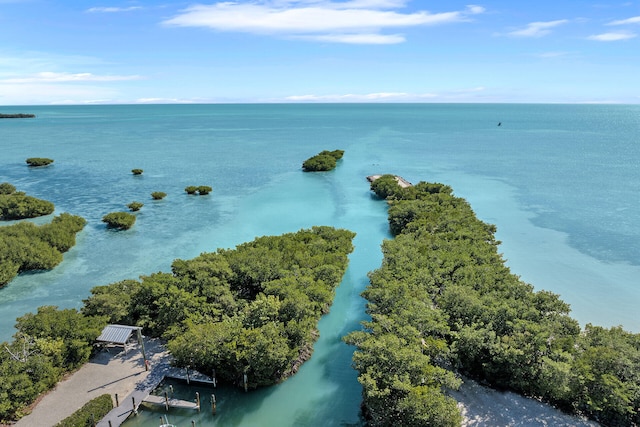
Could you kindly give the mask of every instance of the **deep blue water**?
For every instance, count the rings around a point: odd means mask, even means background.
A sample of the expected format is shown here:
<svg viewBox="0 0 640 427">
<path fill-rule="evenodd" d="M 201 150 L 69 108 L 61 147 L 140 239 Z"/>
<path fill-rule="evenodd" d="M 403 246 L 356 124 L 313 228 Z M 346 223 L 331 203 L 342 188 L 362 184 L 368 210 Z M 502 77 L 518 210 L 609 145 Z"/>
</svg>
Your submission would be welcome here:
<svg viewBox="0 0 640 427">
<path fill-rule="evenodd" d="M 307 105 L 196 105 L 1 107 L 0 112 L 36 113 L 37 119 L 0 120 L 0 182 L 10 182 L 23 192 L 55 202 L 56 210 L 84 216 L 89 222 L 63 263 L 52 271 L 20 276 L 0 291 L 0 340 L 11 339 L 15 318 L 44 304 L 79 308 L 93 286 L 167 270 L 174 258 L 189 258 L 220 247 L 232 247 L 260 235 L 274 235 L 322 224 L 346 228 L 358 233 L 348 273 L 338 291 L 336 304 L 320 324 L 321 338 L 312 357 L 296 376 L 277 386 L 251 394 L 251 403 L 244 401 L 242 411 L 228 409 L 227 425 L 320 425 L 357 424 L 360 388 L 350 364 L 351 349 L 340 342 L 340 337 L 357 326 L 364 316 L 364 301 L 358 296 L 367 283 L 366 273 L 381 265 L 380 243 L 387 237 L 386 204 L 370 196 L 366 175 L 392 172 L 412 181 L 437 181 L 452 185 L 456 194 L 467 199 L 481 219 L 497 225 L 501 250 L 513 272 L 539 289 L 551 289 L 572 305 L 573 314 L 582 324 L 619 325 L 639 333 L 640 279 L 640 106 L 611 105 L 391 104 Z M 124 232 L 109 232 L 99 219 L 135 200 L 145 203 L 132 230 Z M 344 149 L 346 154 L 335 171 L 323 174 L 301 173 L 301 161 L 325 149 Z M 187 196 L 182 189 L 189 185 L 211 185 L 215 191 L 207 197 Z M 48 168 L 29 169 L 23 161 L 28 157 L 51 157 L 56 162 Z M 164 191 L 169 195 L 163 201 L 151 201 L 151 191 Z M 144 168 L 143 176 L 132 176 L 132 168 Z"/>
</svg>

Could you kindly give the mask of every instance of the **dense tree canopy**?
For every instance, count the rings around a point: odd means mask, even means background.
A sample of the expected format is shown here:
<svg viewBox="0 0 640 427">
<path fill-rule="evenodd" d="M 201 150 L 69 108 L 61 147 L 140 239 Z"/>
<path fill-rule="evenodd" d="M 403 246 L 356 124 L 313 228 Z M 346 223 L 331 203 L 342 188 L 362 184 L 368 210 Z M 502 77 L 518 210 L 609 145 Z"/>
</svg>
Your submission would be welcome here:
<svg viewBox="0 0 640 427">
<path fill-rule="evenodd" d="M 0 183 L 0 195 L 7 195 L 16 192 L 16 187 L 9 183 L 5 182 L 4 183 Z"/>
<path fill-rule="evenodd" d="M 130 203 L 126 206 L 132 211 L 139 211 L 144 205 L 144 204 L 140 202 L 135 201 Z"/>
<path fill-rule="evenodd" d="M 125 212 L 112 212 L 103 216 L 102 221 L 106 223 L 108 227 L 120 230 L 125 230 L 131 228 L 134 224 L 136 220 L 136 216 L 132 214 Z"/>
<path fill-rule="evenodd" d="M 64 373 L 75 369 L 88 361 L 92 351 L 94 342 L 106 324 L 104 317 L 85 316 L 73 309 L 60 310 L 52 306 L 43 306 L 38 309 L 37 313 L 29 313 L 19 318 L 16 325 L 17 331 L 12 342 L 3 344 L 0 353 L 0 423 L 6 422 L 20 418 L 25 408 L 29 405 L 42 393 L 53 387 L 61 378 Z"/>
<path fill-rule="evenodd" d="M 91 297 L 85 301 L 84 313 L 88 315 L 108 315 L 110 322 L 143 326 L 145 334 L 169 339 L 168 345 L 178 366 L 191 366 L 206 374 L 215 370 L 219 379 L 230 383 L 241 384 L 246 373 L 250 388 L 272 384 L 292 374 L 310 356 L 313 343 L 317 337 L 316 327 L 321 315 L 327 312 L 333 300 L 335 287 L 339 284 L 348 264 L 347 256 L 352 250 L 353 232 L 327 227 L 315 227 L 279 236 L 261 237 L 230 250 L 221 249 L 213 253 L 205 253 L 191 260 L 174 260 L 171 273 L 157 273 L 142 277 L 140 281 L 130 280 L 94 288 Z"/>
<path fill-rule="evenodd" d="M 49 158 L 32 157 L 26 159 L 26 163 L 30 166 L 35 167 L 42 166 L 46 166 L 54 162 L 54 160 Z"/>
<path fill-rule="evenodd" d="M 75 245 L 76 234 L 83 229 L 86 222 L 83 218 L 64 213 L 53 218 L 51 223 L 38 226 L 30 222 L 22 222 L 8 226 L 0 227 L 0 287 L 4 286 L 20 272 L 32 270 L 46 270 L 51 269 L 60 263 L 63 258 L 62 254 Z"/>
<path fill-rule="evenodd" d="M 456 385 L 452 372 L 460 372 L 503 389 L 508 389 L 547 401 L 567 410 L 586 415 L 606 425 L 629 426 L 640 423 L 640 336 L 616 328 L 606 329 L 589 325 L 583 332 L 577 322 L 569 316 L 569 306 L 551 292 L 535 290 L 509 271 L 497 250 L 499 242 L 494 239 L 495 227 L 478 220 L 467 202 L 452 195 L 450 186 L 422 183 L 410 188 L 393 188 L 388 179 L 383 187 L 389 201 L 389 224 L 395 238 L 383 243 L 383 266 L 370 274 L 370 284 L 363 294 L 368 301 L 367 310 L 371 317 L 364 330 L 352 333 L 345 340 L 355 345 L 354 364 L 360 373 L 359 379 L 363 386 L 364 409 L 372 425 L 457 425 L 461 421 L 454 402 L 446 396 L 446 390 Z M 416 371 L 410 360 L 420 361 L 421 372 Z"/>
<path fill-rule="evenodd" d="M 184 191 L 188 193 L 186 194 L 194 195 L 196 194 L 201 195 L 205 195 L 209 194 L 212 190 L 212 187 L 208 186 L 200 185 L 202 186 L 187 186 Z"/>
<path fill-rule="evenodd" d="M 304 161 L 302 167 L 305 172 L 329 171 L 334 169 L 337 165 L 337 161 L 343 157 L 344 151 L 342 150 L 337 150 L 329 151 L 325 150 L 314 156 Z"/>
<path fill-rule="evenodd" d="M 208 186 L 200 185 L 202 186 L 198 186 L 197 192 L 198 190 L 199 195 L 205 195 L 209 194 L 212 190 L 212 187 Z"/>
<path fill-rule="evenodd" d="M 53 203 L 48 201 L 29 196 L 22 192 L 18 192 L 12 184 L 8 183 L 0 183 L 0 220 L 13 220 L 37 217 L 53 213 L 55 208 Z"/>
</svg>

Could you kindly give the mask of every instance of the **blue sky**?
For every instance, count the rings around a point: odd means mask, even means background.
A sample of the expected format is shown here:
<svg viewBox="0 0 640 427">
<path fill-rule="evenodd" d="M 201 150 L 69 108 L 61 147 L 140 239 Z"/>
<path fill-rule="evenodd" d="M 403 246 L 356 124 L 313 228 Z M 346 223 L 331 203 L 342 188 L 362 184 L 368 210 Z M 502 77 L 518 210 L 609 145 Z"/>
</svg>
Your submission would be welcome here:
<svg viewBox="0 0 640 427">
<path fill-rule="evenodd" d="M 0 0 L 0 105 L 160 103 L 279 102 L 467 102 L 640 103 L 640 1 L 575 0 L 531 1 L 322 0 L 184 1 L 56 0 Z"/>
</svg>

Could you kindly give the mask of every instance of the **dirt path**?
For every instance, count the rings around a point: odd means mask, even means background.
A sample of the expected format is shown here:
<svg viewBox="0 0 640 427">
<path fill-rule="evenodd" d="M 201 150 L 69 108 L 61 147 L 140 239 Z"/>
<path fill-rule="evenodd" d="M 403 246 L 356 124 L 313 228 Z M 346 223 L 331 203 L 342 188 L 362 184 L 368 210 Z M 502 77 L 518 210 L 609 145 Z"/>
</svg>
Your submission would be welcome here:
<svg viewBox="0 0 640 427">
<path fill-rule="evenodd" d="M 149 374 L 145 369 L 140 349 L 136 346 L 128 349 L 126 355 L 121 347 L 103 350 L 76 372 L 61 382 L 51 391 L 41 399 L 31 413 L 14 424 L 15 427 L 50 427 L 61 421 L 75 412 L 90 400 L 103 394 L 110 394 L 115 401 L 115 394 L 121 400 L 125 399 L 135 388 L 138 383 L 145 380 Z M 145 346 L 147 357 L 153 364 L 166 356 L 166 351 L 160 344 L 158 340 L 145 340 Z"/>
</svg>

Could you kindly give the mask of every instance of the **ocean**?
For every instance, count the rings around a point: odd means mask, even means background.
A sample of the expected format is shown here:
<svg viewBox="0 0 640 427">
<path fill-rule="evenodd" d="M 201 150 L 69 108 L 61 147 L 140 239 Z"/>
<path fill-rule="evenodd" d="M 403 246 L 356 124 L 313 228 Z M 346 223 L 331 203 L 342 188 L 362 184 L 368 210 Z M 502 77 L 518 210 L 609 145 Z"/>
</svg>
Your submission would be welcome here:
<svg viewBox="0 0 640 427">
<path fill-rule="evenodd" d="M 357 233 L 349 267 L 330 313 L 320 323 L 320 337 L 311 360 L 293 377 L 278 386 L 250 393 L 237 404 L 229 404 L 219 425 L 359 425 L 360 388 L 350 362 L 352 349 L 339 340 L 366 318 L 360 293 L 368 283 L 367 273 L 380 265 L 382 240 L 389 238 L 385 202 L 372 197 L 365 176 L 386 173 L 401 175 L 410 182 L 429 181 L 451 185 L 456 195 L 467 198 L 480 220 L 497 225 L 500 250 L 512 271 L 534 287 L 558 293 L 572 308 L 572 314 L 582 325 L 623 326 L 627 331 L 640 332 L 640 220 L 640 105 L 410 104 L 251 104 L 247 105 L 123 105 L 0 107 L 0 112 L 37 114 L 35 119 L 0 119 L 0 182 L 10 182 L 20 190 L 55 203 L 57 211 L 83 216 L 89 222 L 62 264 L 51 271 L 20 275 L 0 291 L 0 341 L 12 338 L 16 318 L 45 304 L 78 309 L 92 287 L 169 269 L 174 258 L 187 259 L 218 248 L 230 248 L 261 235 L 274 235 L 322 224 L 345 228 Z M 133 229 L 121 232 L 108 231 L 100 218 L 109 211 L 124 210 L 132 200 L 144 203 Z M 326 173 L 302 173 L 301 162 L 322 150 L 344 149 L 345 153 L 336 170 Z M 210 185 L 214 191 L 208 196 L 187 196 L 183 189 L 189 185 Z M 53 157 L 54 164 L 45 168 L 28 168 L 26 157 Z M 157 425 L 155 416 L 126 425 Z M 150 200 L 152 191 L 164 191 L 168 197 L 160 201 Z M 133 176 L 132 168 L 144 169 L 143 176 Z"/>
</svg>

